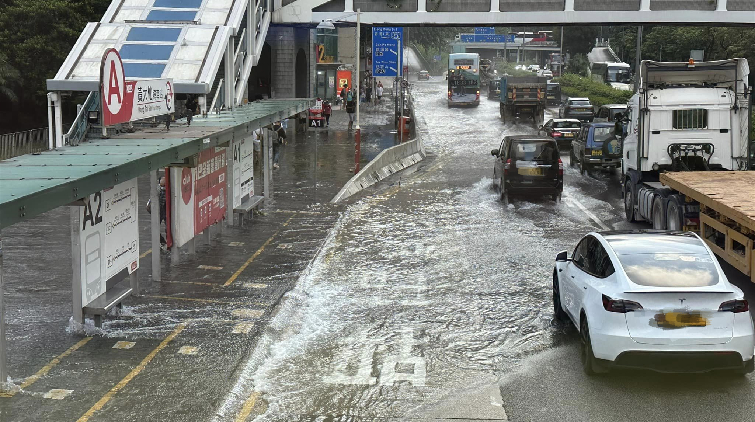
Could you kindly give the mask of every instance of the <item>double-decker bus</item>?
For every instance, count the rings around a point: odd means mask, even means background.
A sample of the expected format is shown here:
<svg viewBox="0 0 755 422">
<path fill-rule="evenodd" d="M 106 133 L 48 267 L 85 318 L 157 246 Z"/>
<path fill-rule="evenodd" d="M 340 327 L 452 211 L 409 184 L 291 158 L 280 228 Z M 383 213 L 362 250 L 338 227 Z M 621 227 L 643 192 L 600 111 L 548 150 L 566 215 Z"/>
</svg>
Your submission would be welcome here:
<svg viewBox="0 0 755 422">
<path fill-rule="evenodd" d="M 449 55 L 448 88 L 448 107 L 461 106 L 478 106 L 480 102 L 480 58 L 479 54 L 471 53 L 458 53 Z"/>
</svg>

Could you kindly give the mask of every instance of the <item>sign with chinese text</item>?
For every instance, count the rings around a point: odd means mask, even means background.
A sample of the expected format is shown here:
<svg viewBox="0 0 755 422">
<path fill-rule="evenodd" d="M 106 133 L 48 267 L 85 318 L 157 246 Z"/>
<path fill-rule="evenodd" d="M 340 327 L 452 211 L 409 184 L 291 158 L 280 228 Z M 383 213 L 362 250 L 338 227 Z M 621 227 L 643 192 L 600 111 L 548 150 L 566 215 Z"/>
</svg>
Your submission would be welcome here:
<svg viewBox="0 0 755 422">
<path fill-rule="evenodd" d="M 174 112 L 174 91 L 172 79 L 159 79 L 132 81 L 126 81 L 122 60 L 117 50 L 112 48 L 107 50 L 103 56 L 101 67 L 100 91 L 103 114 L 103 125 L 108 126 L 164 115 Z"/>
<path fill-rule="evenodd" d="M 238 208 L 241 204 L 244 198 L 254 196 L 253 155 L 254 149 L 253 140 L 249 138 L 233 143 L 233 207 Z"/>
<path fill-rule="evenodd" d="M 79 209 L 79 226 L 82 294 L 82 306 L 86 306 L 107 290 L 107 281 L 126 269 L 129 274 L 139 268 L 138 191 L 136 178 L 107 189 L 90 195 L 86 204 Z"/>
<path fill-rule="evenodd" d="M 402 63 L 403 55 L 403 28 L 397 27 L 373 27 L 373 42 L 372 49 L 373 53 L 372 72 L 373 76 L 378 77 L 394 77 L 398 76 L 400 63 Z"/>
<path fill-rule="evenodd" d="M 174 242 L 180 247 L 212 225 L 222 220 L 225 216 L 227 183 L 226 176 L 227 166 L 225 148 L 209 148 L 199 153 L 197 168 L 171 168 L 171 190 L 177 198 L 176 206 L 172 208 L 173 217 L 171 220 L 174 226 L 173 235 Z"/>
</svg>

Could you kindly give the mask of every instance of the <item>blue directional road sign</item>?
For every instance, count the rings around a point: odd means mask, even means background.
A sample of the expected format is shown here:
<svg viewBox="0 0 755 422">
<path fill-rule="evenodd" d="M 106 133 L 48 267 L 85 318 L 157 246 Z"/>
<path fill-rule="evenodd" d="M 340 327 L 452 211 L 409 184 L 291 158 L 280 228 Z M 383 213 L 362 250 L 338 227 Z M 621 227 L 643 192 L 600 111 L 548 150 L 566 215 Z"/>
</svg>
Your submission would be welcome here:
<svg viewBox="0 0 755 422">
<path fill-rule="evenodd" d="M 477 35 L 494 35 L 495 33 L 495 28 L 493 27 L 475 27 L 474 30 L 474 34 Z"/>
<path fill-rule="evenodd" d="M 403 63 L 403 29 L 399 27 L 373 27 L 373 44 L 372 48 L 373 54 L 373 67 L 372 72 L 374 77 L 396 77 L 399 73 L 399 63 Z"/>
</svg>

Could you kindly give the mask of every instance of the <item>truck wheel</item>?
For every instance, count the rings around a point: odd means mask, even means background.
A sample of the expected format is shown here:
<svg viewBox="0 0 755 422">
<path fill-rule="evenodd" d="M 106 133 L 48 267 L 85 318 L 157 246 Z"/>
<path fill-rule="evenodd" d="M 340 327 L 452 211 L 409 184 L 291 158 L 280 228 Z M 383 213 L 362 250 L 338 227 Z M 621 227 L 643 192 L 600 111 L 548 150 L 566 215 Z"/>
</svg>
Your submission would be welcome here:
<svg viewBox="0 0 755 422">
<path fill-rule="evenodd" d="M 570 149 L 569 153 L 570 159 L 570 164 L 569 162 L 570 167 L 575 167 L 576 165 L 576 158 L 574 154 L 573 149 Z"/>
<path fill-rule="evenodd" d="M 665 214 L 666 210 L 664 206 L 664 202 L 663 198 L 659 195 L 655 195 L 654 198 L 652 208 L 652 221 L 653 229 L 658 230 L 666 230 L 666 216 Z"/>
<path fill-rule="evenodd" d="M 585 165 L 584 159 L 582 160 L 580 160 L 580 172 L 582 175 L 586 175 L 589 171 L 590 170 L 588 165 L 586 163 Z"/>
<path fill-rule="evenodd" d="M 667 223 L 667 229 L 671 231 L 679 231 L 683 230 L 684 223 L 682 199 L 679 195 L 673 195 L 669 197 L 666 209 Z"/>
<path fill-rule="evenodd" d="M 624 184 L 624 202 L 625 214 L 627 221 L 632 222 L 636 222 L 635 214 L 634 205 L 636 201 L 634 195 L 632 187 L 631 179 L 627 178 Z"/>
</svg>

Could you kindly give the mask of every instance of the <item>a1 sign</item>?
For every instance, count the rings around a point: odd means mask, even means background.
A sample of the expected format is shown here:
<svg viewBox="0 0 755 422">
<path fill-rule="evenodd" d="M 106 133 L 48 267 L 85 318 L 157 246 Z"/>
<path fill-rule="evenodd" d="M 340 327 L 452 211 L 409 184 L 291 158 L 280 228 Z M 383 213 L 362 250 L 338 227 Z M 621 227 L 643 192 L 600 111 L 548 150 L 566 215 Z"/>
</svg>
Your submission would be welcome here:
<svg viewBox="0 0 755 422">
<path fill-rule="evenodd" d="M 101 65 L 101 87 L 103 110 L 103 124 L 107 126 L 164 115 L 174 112 L 174 100 L 175 94 L 172 79 L 162 79 L 127 81 L 122 60 L 117 50 L 110 48 L 104 53 Z"/>
</svg>

